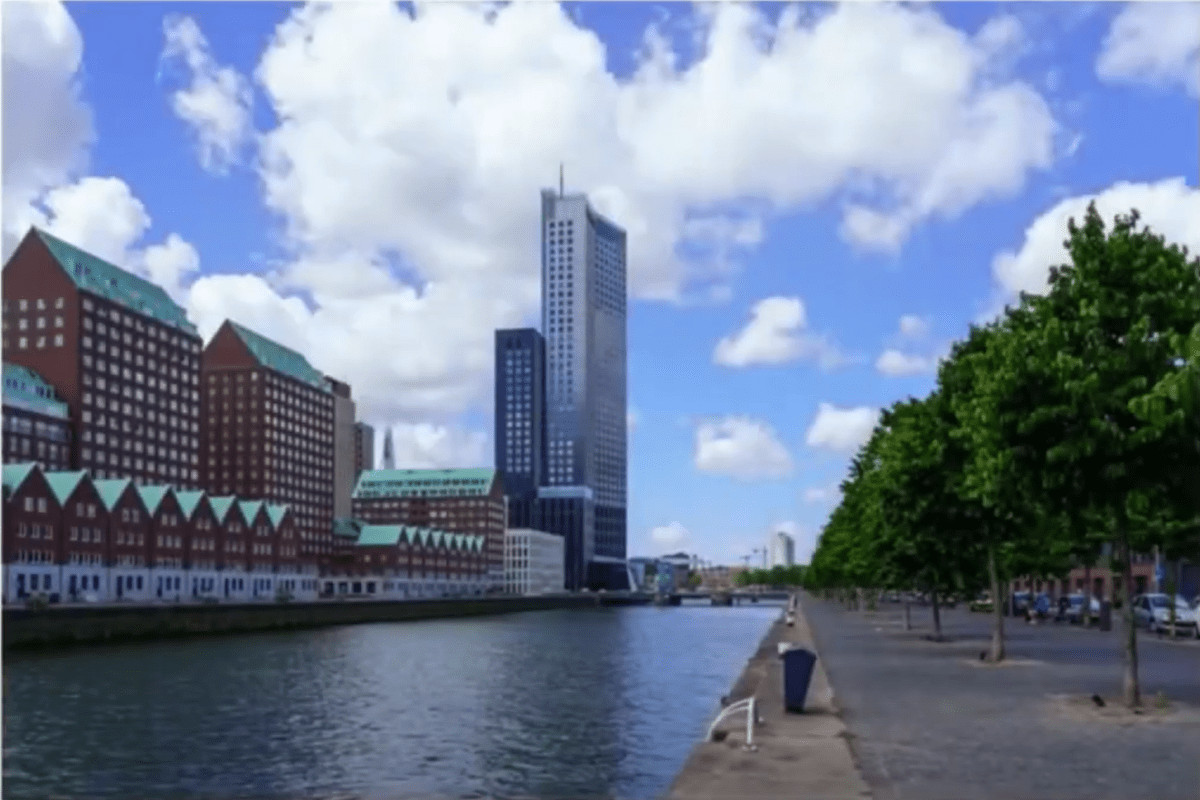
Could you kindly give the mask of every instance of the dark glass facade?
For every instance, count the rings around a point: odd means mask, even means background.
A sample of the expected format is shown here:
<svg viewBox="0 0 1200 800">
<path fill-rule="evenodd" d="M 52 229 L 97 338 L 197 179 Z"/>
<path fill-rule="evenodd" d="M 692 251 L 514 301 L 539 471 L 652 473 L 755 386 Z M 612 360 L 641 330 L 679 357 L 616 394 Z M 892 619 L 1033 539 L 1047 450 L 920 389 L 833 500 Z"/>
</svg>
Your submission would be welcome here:
<svg viewBox="0 0 1200 800">
<path fill-rule="evenodd" d="M 534 328 L 495 331 L 495 466 L 504 473 L 505 493 L 509 501 L 510 527 L 529 527 L 532 520 L 532 503 L 544 479 L 546 458 L 545 367 L 545 343 L 540 333 Z"/>
</svg>

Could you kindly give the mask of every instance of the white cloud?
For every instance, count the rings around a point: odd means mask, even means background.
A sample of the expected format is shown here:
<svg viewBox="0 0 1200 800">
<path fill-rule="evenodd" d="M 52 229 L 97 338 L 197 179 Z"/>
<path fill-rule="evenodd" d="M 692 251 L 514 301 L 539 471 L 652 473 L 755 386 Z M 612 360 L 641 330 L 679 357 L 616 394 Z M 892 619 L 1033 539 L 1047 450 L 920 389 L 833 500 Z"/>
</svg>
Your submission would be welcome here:
<svg viewBox="0 0 1200 800">
<path fill-rule="evenodd" d="M 1114 19 L 1102 46 L 1096 65 L 1096 72 L 1101 79 L 1112 82 L 1145 83 L 1167 89 L 1180 84 L 1192 97 L 1200 97 L 1200 2 L 1164 2 L 1142 3 L 1128 3 Z"/>
<path fill-rule="evenodd" d="M 803 502 L 807 504 L 825 504 L 835 500 L 840 496 L 840 486 L 836 485 L 825 487 L 809 487 L 804 490 L 802 494 Z"/>
<path fill-rule="evenodd" d="M 2 60 L 3 82 L 2 192 L 3 240 L 0 255 L 6 260 L 27 230 L 41 215 L 35 204 L 46 190 L 66 183 L 74 173 L 83 168 L 92 133 L 90 109 L 81 101 L 77 73 L 81 62 L 82 40 L 78 30 L 62 4 L 31 3 L 6 3 L 3 9 Z"/>
<path fill-rule="evenodd" d="M 932 373 L 936 368 L 938 359 L 934 357 L 929 357 L 903 353 L 896 349 L 889 349 L 884 351 L 876 361 L 876 369 L 882 374 L 895 377 Z"/>
<path fill-rule="evenodd" d="M 1023 291 L 1038 294 L 1047 292 L 1050 267 L 1068 263 L 1069 256 L 1063 244 L 1068 236 L 1068 220 L 1073 217 L 1080 222 L 1090 201 L 1095 200 L 1097 210 L 1109 227 L 1117 214 L 1128 214 L 1134 207 L 1139 211 L 1141 222 L 1165 237 L 1167 241 L 1186 245 L 1192 253 L 1200 252 L 1200 189 L 1188 185 L 1183 177 L 1151 183 L 1120 182 L 1095 195 L 1076 196 L 1063 200 L 1036 218 L 1025 231 L 1024 240 L 1019 250 L 1002 252 L 993 260 L 992 274 L 1001 296 L 1001 305 Z"/>
<path fill-rule="evenodd" d="M 675 550 L 687 544 L 691 538 L 689 531 L 678 520 L 665 525 L 657 526 L 650 531 L 650 539 L 655 545 L 664 550 Z"/>
<path fill-rule="evenodd" d="M 831 369 L 846 363 L 847 359 L 827 338 L 807 332 L 807 320 L 804 304 L 799 297 L 769 297 L 757 302 L 751 312 L 751 318 L 743 328 L 732 336 L 721 339 L 714 350 L 713 359 L 716 364 L 732 367 L 781 364 L 802 359 L 814 359 L 824 369 Z"/>
<path fill-rule="evenodd" d="M 483 433 L 464 429 L 456 426 L 443 426 L 424 423 L 410 424 L 403 423 L 392 426 L 395 463 L 397 469 L 444 469 L 486 466 L 489 460 L 488 448 L 488 437 Z M 376 432 L 379 439 L 378 451 L 382 452 L 383 430 Z"/>
<path fill-rule="evenodd" d="M 930 326 L 927 319 L 919 316 L 910 314 L 901 316 L 899 323 L 899 332 L 902 337 L 913 339 L 921 339 L 927 337 L 930 331 Z"/>
<path fill-rule="evenodd" d="M 854 452 L 869 439 L 878 420 L 879 409 L 868 407 L 842 408 L 829 403 L 819 403 L 818 411 L 806 434 L 806 444 L 811 447 L 845 453 Z"/>
<path fill-rule="evenodd" d="M 165 19 L 163 26 L 165 42 L 161 58 L 163 64 L 180 67 L 189 77 L 188 85 L 173 92 L 171 98 L 172 107 L 177 116 L 192 128 L 197 138 L 200 162 L 204 169 L 218 174 L 226 172 L 231 164 L 237 162 L 241 151 L 251 137 L 251 112 L 253 97 L 249 82 L 233 68 L 220 66 L 211 55 L 208 42 L 194 20 L 189 17 L 170 16 Z"/>
<path fill-rule="evenodd" d="M 694 464 L 698 471 L 714 474 L 725 475 L 747 481 L 780 478 L 790 474 L 793 467 L 792 459 L 786 448 L 780 443 L 773 428 L 766 423 L 745 417 L 728 417 L 720 420 L 701 422 L 696 429 Z"/>
<path fill-rule="evenodd" d="M 635 430 L 639 421 L 639 415 L 636 409 L 630 407 L 627 412 L 627 430 L 628 434 L 632 434 Z"/>
</svg>

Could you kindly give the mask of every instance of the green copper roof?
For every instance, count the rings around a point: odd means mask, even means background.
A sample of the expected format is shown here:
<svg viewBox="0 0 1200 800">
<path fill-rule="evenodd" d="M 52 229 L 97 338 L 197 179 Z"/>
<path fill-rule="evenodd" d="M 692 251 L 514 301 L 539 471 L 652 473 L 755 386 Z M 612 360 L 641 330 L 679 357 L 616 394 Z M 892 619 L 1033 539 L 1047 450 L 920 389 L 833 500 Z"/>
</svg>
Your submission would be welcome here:
<svg viewBox="0 0 1200 800">
<path fill-rule="evenodd" d="M 288 509 L 288 505 L 278 505 L 268 504 L 266 507 L 268 516 L 273 527 L 278 528 L 287 513 Z"/>
<path fill-rule="evenodd" d="M 2 368 L 3 382 L 3 404 L 64 420 L 68 418 L 68 405 L 59 400 L 53 387 L 32 370 L 5 361 Z"/>
<path fill-rule="evenodd" d="M 65 505 L 71 495 L 82 481 L 88 476 L 87 471 L 62 471 L 45 473 L 46 478 L 60 506 Z"/>
<path fill-rule="evenodd" d="M 334 518 L 332 525 L 332 531 L 334 536 L 357 539 L 365 523 L 349 518 Z"/>
<path fill-rule="evenodd" d="M 176 499 L 186 519 L 191 520 L 195 513 L 201 500 L 205 498 L 205 493 L 201 491 L 175 491 Z"/>
<path fill-rule="evenodd" d="M 194 335 L 198 335 L 196 327 L 187 319 L 184 309 L 173 301 L 161 287 L 86 252 L 35 227 L 35 232 L 62 268 L 80 290 L 96 294 L 138 313 L 150 316 L 166 324 Z"/>
<path fill-rule="evenodd" d="M 96 489 L 106 509 L 111 512 L 127 488 L 131 485 L 131 481 L 126 478 L 93 480 L 93 485 Z"/>
<path fill-rule="evenodd" d="M 299 353 L 269 339 L 230 320 L 228 324 L 244 343 L 261 366 L 283 373 L 300 381 L 323 390 L 327 388 L 322 374 L 311 366 L 305 357 Z"/>
<path fill-rule="evenodd" d="M 234 504 L 236 498 L 231 496 L 225 496 L 221 497 L 210 497 L 209 501 L 218 522 L 224 523 Z"/>
<path fill-rule="evenodd" d="M 3 465 L 3 488 L 11 492 L 15 492 L 27 478 L 30 475 L 38 468 L 36 463 L 20 463 L 16 464 L 7 464 Z"/>
<path fill-rule="evenodd" d="M 353 494 L 356 499 L 427 497 L 486 496 L 490 491 L 496 476 L 496 470 L 491 468 L 473 468 L 467 469 L 432 470 L 407 469 L 385 470 L 366 470 L 361 473 Z"/>
<path fill-rule="evenodd" d="M 238 504 L 242 512 L 244 517 L 248 524 L 252 525 L 263 505 L 262 501 L 255 501 L 239 500 Z"/>
<path fill-rule="evenodd" d="M 357 546 L 393 546 L 399 543 L 403 530 L 403 526 L 397 525 L 364 525 L 357 541 Z"/>
<path fill-rule="evenodd" d="M 150 514 L 155 514 L 169 491 L 172 491 L 172 487 L 165 485 L 138 486 L 138 493 Z"/>
</svg>

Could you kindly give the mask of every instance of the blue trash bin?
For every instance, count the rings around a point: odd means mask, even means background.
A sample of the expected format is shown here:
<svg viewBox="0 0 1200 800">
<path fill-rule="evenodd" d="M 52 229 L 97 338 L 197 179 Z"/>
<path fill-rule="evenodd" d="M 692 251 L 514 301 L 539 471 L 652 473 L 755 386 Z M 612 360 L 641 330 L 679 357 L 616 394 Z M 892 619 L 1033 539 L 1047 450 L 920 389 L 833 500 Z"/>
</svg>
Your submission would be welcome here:
<svg viewBox="0 0 1200 800">
<path fill-rule="evenodd" d="M 785 709 L 789 712 L 800 713 L 804 711 L 805 702 L 816 659 L 815 653 L 803 648 L 794 648 L 782 653 Z"/>
</svg>

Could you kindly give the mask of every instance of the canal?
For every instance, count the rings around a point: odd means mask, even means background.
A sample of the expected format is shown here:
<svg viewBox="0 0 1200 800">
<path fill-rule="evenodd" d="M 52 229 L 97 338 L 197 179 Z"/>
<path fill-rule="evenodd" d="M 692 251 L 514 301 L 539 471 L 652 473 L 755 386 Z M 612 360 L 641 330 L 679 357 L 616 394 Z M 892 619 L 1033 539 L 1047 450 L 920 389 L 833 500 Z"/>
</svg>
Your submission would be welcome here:
<svg viewBox="0 0 1200 800">
<path fill-rule="evenodd" d="M 679 606 L 549 611 L 457 620 L 374 624 L 310 631 L 148 643 L 7 656 L 4 665 L 3 797 L 130 798 L 302 798 L 612 798 L 651 800 L 664 792 L 780 609 L 771 605 L 720 608 Z"/>
</svg>

